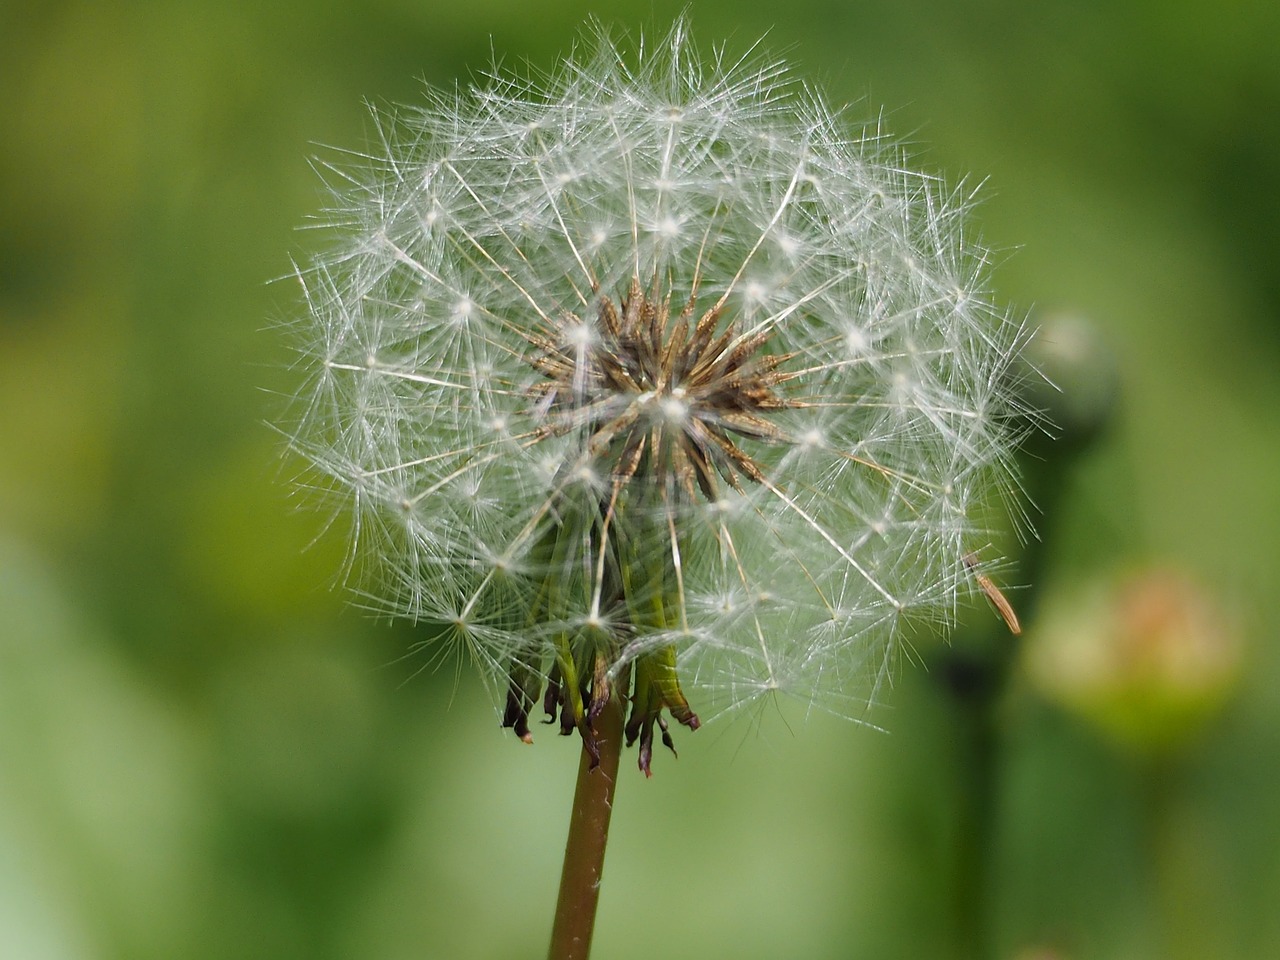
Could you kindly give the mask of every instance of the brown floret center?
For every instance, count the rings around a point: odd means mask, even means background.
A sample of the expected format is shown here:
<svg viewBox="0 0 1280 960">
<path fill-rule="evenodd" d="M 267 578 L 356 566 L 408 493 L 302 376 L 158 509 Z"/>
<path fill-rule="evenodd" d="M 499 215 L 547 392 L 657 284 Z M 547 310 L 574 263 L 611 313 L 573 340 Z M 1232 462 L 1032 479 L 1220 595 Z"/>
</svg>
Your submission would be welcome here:
<svg viewBox="0 0 1280 960">
<path fill-rule="evenodd" d="M 616 492 L 642 469 L 647 476 L 658 477 L 693 497 L 698 489 L 710 501 L 718 500 L 721 480 L 740 490 L 742 477 L 759 482 L 763 477 L 761 465 L 738 443 L 742 437 L 773 444 L 789 442 L 786 433 L 767 416 L 774 411 L 800 405 L 777 390 L 793 376 L 780 368 L 793 355 L 763 353 L 772 331 L 767 324 L 743 331 L 736 320 L 723 325 L 724 299 L 695 319 L 696 293 L 674 317 L 670 294 L 659 296 L 657 282 L 647 294 L 635 278 L 618 306 L 608 295 L 600 297 L 597 315 L 586 325 L 574 314 L 566 314 L 549 336 L 532 338 L 539 351 L 532 364 L 548 378 L 539 388 L 537 401 L 547 412 L 547 431 L 558 434 L 584 428 L 587 454 L 594 460 L 607 459 Z"/>
</svg>

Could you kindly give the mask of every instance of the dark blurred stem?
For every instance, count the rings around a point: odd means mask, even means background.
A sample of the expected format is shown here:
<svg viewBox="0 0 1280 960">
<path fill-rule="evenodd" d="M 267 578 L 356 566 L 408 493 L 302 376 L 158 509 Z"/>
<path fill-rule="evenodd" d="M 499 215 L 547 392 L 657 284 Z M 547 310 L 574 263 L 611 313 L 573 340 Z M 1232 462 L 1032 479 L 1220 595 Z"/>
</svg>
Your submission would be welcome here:
<svg viewBox="0 0 1280 960">
<path fill-rule="evenodd" d="M 1004 700 L 1018 655 L 1019 638 L 995 628 L 983 634 L 972 632 L 952 647 L 941 674 L 951 705 L 951 723 L 959 767 L 956 801 L 956 839 L 952 902 L 957 960 L 996 960 L 993 898 L 1003 776 L 1006 768 Z M 1017 386 L 1028 409 L 1041 411 L 1048 422 L 1057 424 L 1059 435 L 1053 442 L 1034 422 L 1028 421 L 1029 435 L 1023 450 L 1023 480 L 1029 499 L 1040 507 L 1039 538 L 1030 540 L 1019 560 L 1020 576 L 1034 586 L 1010 597 L 1024 626 L 1034 623 L 1047 567 L 1046 544 L 1053 540 L 1061 505 L 1072 483 L 1074 468 L 1109 425 L 1120 386 L 1117 365 L 1093 327 L 1074 320 L 1047 318 L 1036 341 L 1028 349 L 1038 369 L 1044 369 L 1061 389 L 1049 387 L 1039 374 L 1029 370 Z M 1094 537 L 1099 546 L 1106 543 L 1105 534 Z"/>
<path fill-rule="evenodd" d="M 620 696 L 611 697 L 594 724 L 600 763 L 593 768 L 591 756 L 584 746 L 581 756 L 548 960 L 585 960 L 589 955 L 596 914 L 616 782 L 622 748 L 625 704 Z"/>
<path fill-rule="evenodd" d="M 994 957 L 988 926 L 991 919 L 990 899 L 996 831 L 995 827 L 999 769 L 998 731 L 994 716 L 993 690 L 983 690 L 970 697 L 958 697 L 955 702 L 957 738 L 964 741 L 957 744 L 962 758 L 961 782 L 957 791 L 955 869 L 953 909 L 956 944 L 955 956 L 960 960 L 989 960 Z"/>
<path fill-rule="evenodd" d="M 942 675 L 952 710 L 952 728 L 960 767 L 956 795 L 956 840 L 952 906 L 957 960 L 996 960 L 995 947 L 990 926 L 994 918 L 992 899 L 1002 775 L 1004 771 L 1002 706 L 1018 654 L 1020 640 L 996 623 L 993 617 L 985 631 L 970 631 L 966 643 L 957 641 L 943 661 Z M 1044 511 L 1039 524 L 1041 536 L 1027 544 L 1019 560 L 1019 572 L 1034 585 L 1011 598 L 1023 625 L 1034 623 L 1046 559 L 1046 543 L 1052 539 L 1053 526 L 1074 459 L 1084 448 L 1084 443 L 1063 444 L 1053 464 L 1039 464 L 1026 471 L 1026 485 Z"/>
<path fill-rule="evenodd" d="M 992 616 L 985 629 L 969 631 L 966 642 L 956 642 L 944 660 L 942 678 L 951 703 L 953 736 L 960 765 L 955 797 L 956 835 L 952 904 L 956 960 L 996 960 L 991 924 L 994 919 L 993 890 L 1000 799 L 1004 766 L 1001 710 L 1019 649 L 1019 638 L 1005 631 Z M 1061 445 L 1056 461 L 1030 463 L 1024 475 L 1027 488 L 1045 512 L 1039 521 L 1040 537 L 1029 542 L 1019 558 L 1018 573 L 1034 586 L 1010 598 L 1023 625 L 1034 623 L 1049 543 L 1074 456 L 1084 448 L 1080 443 Z"/>
</svg>

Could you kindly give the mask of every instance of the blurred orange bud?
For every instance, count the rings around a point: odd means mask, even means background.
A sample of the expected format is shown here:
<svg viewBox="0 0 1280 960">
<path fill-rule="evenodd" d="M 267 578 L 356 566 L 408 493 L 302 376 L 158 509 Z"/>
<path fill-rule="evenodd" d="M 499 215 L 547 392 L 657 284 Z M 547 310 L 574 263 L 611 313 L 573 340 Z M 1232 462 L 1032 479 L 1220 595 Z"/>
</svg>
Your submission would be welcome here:
<svg viewBox="0 0 1280 960">
<path fill-rule="evenodd" d="M 1241 670 L 1242 640 L 1234 618 L 1227 615 L 1207 587 L 1184 573 L 1163 569 L 1148 569 L 1120 579 L 1108 579 L 1047 609 L 1026 650 L 1026 669 L 1035 686 L 1044 694 L 1101 727 L 1110 737 L 1146 752 L 1177 747 L 1197 731 L 1231 695 Z"/>
</svg>

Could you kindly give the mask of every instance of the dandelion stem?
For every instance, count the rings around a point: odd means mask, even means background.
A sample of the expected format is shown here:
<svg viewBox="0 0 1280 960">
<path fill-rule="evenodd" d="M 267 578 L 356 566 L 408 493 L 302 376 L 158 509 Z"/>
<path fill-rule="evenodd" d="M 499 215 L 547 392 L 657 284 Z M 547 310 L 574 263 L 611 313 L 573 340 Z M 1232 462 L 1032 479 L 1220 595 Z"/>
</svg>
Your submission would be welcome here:
<svg viewBox="0 0 1280 960">
<path fill-rule="evenodd" d="M 625 704 L 623 698 L 615 692 L 595 722 L 595 740 L 599 758 L 593 758 L 584 744 L 582 749 L 548 960 L 585 960 L 589 955 L 596 914 L 606 846 L 622 747 Z M 625 690 L 629 685 L 629 676 L 624 675 L 615 682 L 615 691 Z"/>
</svg>

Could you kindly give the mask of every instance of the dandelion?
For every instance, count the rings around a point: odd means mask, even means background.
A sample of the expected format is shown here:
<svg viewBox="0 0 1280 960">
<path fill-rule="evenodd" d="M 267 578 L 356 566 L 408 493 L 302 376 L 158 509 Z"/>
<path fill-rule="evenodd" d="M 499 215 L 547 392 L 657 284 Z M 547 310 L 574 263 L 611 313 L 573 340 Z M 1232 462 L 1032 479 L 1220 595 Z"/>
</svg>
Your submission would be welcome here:
<svg viewBox="0 0 1280 960">
<path fill-rule="evenodd" d="M 970 198 L 910 169 L 875 125 L 855 131 L 780 63 L 751 56 L 698 58 L 680 22 L 659 45 L 625 49 L 600 28 L 550 76 L 496 75 L 467 92 L 431 94 L 425 107 L 377 113 L 375 148 L 327 165 L 338 245 L 299 271 L 310 315 L 303 327 L 307 384 L 294 442 L 350 507 L 366 596 L 383 612 L 445 626 L 441 642 L 464 651 L 490 685 L 504 724 L 527 742 L 538 710 L 584 745 L 584 777 L 599 763 L 610 781 L 622 734 L 650 773 L 655 735 L 674 750 L 668 718 L 696 730 L 700 713 L 732 713 L 779 694 L 860 719 L 886 679 L 905 629 L 947 623 L 961 594 L 972 592 L 972 553 L 985 543 L 981 506 L 1011 489 L 1008 372 L 1025 337 L 1022 325 L 991 305 L 983 285 L 988 256 L 963 229 Z M 607 726 L 627 706 L 620 735 Z"/>
</svg>

